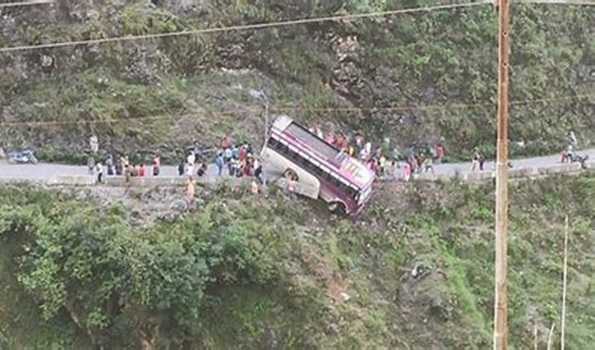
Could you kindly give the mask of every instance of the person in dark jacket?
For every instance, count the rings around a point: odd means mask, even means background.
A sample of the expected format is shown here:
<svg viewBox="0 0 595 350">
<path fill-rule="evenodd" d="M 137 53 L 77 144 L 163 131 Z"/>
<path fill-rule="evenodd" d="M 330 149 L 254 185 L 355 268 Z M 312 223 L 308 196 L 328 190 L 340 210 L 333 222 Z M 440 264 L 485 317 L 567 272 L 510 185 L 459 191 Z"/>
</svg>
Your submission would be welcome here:
<svg viewBox="0 0 595 350">
<path fill-rule="evenodd" d="M 183 176 L 185 172 L 185 161 L 183 160 L 182 159 L 178 166 L 178 174 L 179 176 Z"/>
</svg>

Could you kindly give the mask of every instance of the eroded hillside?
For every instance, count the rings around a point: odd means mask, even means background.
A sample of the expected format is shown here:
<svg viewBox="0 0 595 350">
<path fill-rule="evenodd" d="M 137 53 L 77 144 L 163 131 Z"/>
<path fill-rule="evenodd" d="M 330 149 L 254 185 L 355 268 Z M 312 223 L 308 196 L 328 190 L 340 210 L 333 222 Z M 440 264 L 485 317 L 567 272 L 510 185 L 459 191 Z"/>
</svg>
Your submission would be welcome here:
<svg viewBox="0 0 595 350">
<path fill-rule="evenodd" d="M 358 222 L 328 216 L 314 202 L 292 199 L 275 191 L 258 197 L 224 186 L 202 195 L 203 201 L 195 212 L 171 215 L 142 225 L 130 209 L 131 202 L 159 203 L 162 197 L 130 192 L 128 202 L 99 203 L 100 194 L 7 187 L 0 189 L 0 347 L 6 348 L 109 349 L 220 349 L 239 348 L 294 349 L 484 349 L 490 346 L 493 303 L 493 186 L 481 185 L 419 183 L 406 186 L 389 184 L 377 190 L 372 205 Z M 517 349 L 533 348 L 535 328 L 540 348 L 545 348 L 548 328 L 560 319 L 563 217 L 568 214 L 571 222 L 567 322 L 567 347 L 587 350 L 594 341 L 594 307 L 595 185 L 593 177 L 582 176 L 521 182 L 511 185 L 509 285 L 510 342 Z"/>
<path fill-rule="evenodd" d="M 97 133 L 104 149 L 144 152 L 160 148 L 165 159 L 173 157 L 180 147 L 195 140 L 209 146 L 227 132 L 258 144 L 264 125 L 264 99 L 254 97 L 264 91 L 273 114 L 288 114 L 310 124 L 321 122 L 328 130 L 332 127 L 363 131 L 374 138 L 389 136 L 399 145 L 436 140 L 443 136 L 453 157 L 467 157 L 476 145 L 489 155 L 493 150 L 496 79 L 496 16 L 490 4 L 467 8 L 407 14 L 350 21 L 335 21 L 267 29 L 229 32 L 0 53 L 0 122 L 49 121 L 58 123 L 35 125 L 4 125 L 0 130 L 1 142 L 6 147 L 33 146 L 41 150 L 42 158 L 80 161 L 90 134 Z M 577 6 L 513 5 L 511 141 L 513 154 L 535 154 L 560 150 L 568 129 L 575 129 L 583 146 L 594 139 L 595 84 L 589 74 L 595 65 L 595 11 Z M 157 2 L 157 7 L 149 1 L 82 1 L 60 0 L 54 5 L 2 9 L 0 24 L 0 47 L 4 47 L 187 30 L 434 5 L 432 1 L 376 1 L 351 0 L 275 2 L 267 1 L 228 1 L 218 0 Z"/>
</svg>

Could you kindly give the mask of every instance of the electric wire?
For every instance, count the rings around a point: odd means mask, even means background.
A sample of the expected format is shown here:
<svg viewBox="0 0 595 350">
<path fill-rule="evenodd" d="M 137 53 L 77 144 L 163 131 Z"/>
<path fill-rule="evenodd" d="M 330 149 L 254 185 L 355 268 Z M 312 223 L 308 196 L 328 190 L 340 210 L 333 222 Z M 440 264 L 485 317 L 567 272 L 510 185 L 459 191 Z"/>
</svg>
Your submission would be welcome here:
<svg viewBox="0 0 595 350">
<path fill-rule="evenodd" d="M 36 121 L 0 122 L 0 127 L 17 127 L 22 126 L 26 127 L 47 126 L 81 125 L 112 124 L 141 121 L 172 119 L 172 120 L 200 114 L 213 117 L 231 116 L 251 112 L 262 112 L 263 107 L 254 107 L 250 106 L 243 109 L 239 109 L 234 111 L 218 112 L 187 113 L 175 116 L 171 114 L 164 115 L 145 116 L 133 117 L 129 118 L 63 121 L 52 120 L 48 121 Z M 448 111 L 454 109 L 460 109 L 478 107 L 495 106 L 495 103 L 474 103 L 470 104 L 437 105 L 417 106 L 401 106 L 366 108 L 351 107 L 341 108 L 310 108 L 298 106 L 285 106 L 276 108 L 274 107 L 269 108 L 269 112 L 295 112 L 299 111 L 312 112 L 367 112 L 385 111 L 389 112 L 394 111 L 431 110 Z M 583 95 L 577 95 L 551 98 L 511 101 L 510 106 L 519 106 L 531 104 L 595 97 L 595 94 L 585 94 Z"/>
<path fill-rule="evenodd" d="M 21 7 L 35 5 L 43 5 L 52 4 L 56 1 L 52 0 L 32 0 L 30 1 L 12 2 L 0 4 L 0 8 Z"/>
<path fill-rule="evenodd" d="M 73 46 L 98 44 L 127 41 L 141 40 L 205 34 L 247 30 L 256 30 L 270 28 L 335 21 L 363 19 L 363 18 L 382 17 L 412 13 L 472 7 L 493 3 L 488 0 L 483 0 L 478 2 L 442 5 L 421 7 L 387 11 L 382 11 L 357 14 L 340 15 L 298 19 L 292 20 L 230 26 L 180 31 L 175 32 L 125 36 L 84 40 L 20 46 L 0 48 L 0 53 L 31 50 L 58 48 Z"/>
</svg>

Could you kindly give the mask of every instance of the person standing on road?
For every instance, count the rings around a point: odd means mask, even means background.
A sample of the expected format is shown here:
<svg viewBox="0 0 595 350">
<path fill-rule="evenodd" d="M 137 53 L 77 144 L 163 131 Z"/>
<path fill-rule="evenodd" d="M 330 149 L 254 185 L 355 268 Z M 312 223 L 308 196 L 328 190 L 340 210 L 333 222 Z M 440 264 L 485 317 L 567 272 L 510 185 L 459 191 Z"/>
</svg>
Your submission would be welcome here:
<svg viewBox="0 0 595 350">
<path fill-rule="evenodd" d="M 152 166 L 152 170 L 153 176 L 158 176 L 160 173 L 160 157 L 159 153 L 157 153 L 153 160 Z"/>
<path fill-rule="evenodd" d="M 479 164 L 479 169 L 480 171 L 484 171 L 484 169 L 485 157 L 481 154 L 480 153 Z"/>
<path fill-rule="evenodd" d="M 185 161 L 183 158 L 178 165 L 178 169 L 177 167 L 178 172 L 178 176 L 183 176 L 185 172 Z"/>
<path fill-rule="evenodd" d="M 248 148 L 247 144 L 245 144 L 240 148 L 239 153 L 239 161 L 241 162 L 245 161 L 245 160 L 247 156 L 248 151 L 247 147 Z"/>
<path fill-rule="evenodd" d="M 129 166 L 130 166 L 129 162 L 128 157 L 123 155 L 120 159 L 121 166 L 124 172 L 124 173 L 129 172 Z"/>
<path fill-rule="evenodd" d="M 232 149 L 232 158 L 239 159 L 240 159 L 240 147 L 239 147 L 236 145 L 234 145 Z"/>
<path fill-rule="evenodd" d="M 89 174 L 93 175 L 95 168 L 95 160 L 93 156 L 91 155 L 90 154 L 87 161 L 87 165 L 89 170 Z"/>
<path fill-rule="evenodd" d="M 215 164 L 218 170 L 218 176 L 222 176 L 224 164 L 225 163 L 224 160 L 223 153 L 220 151 L 219 151 L 215 160 Z"/>
<path fill-rule="evenodd" d="M 397 180 L 398 177 L 397 170 L 399 166 L 399 163 L 395 160 L 394 159 L 390 161 L 389 172 L 390 173 L 389 176 L 390 176 L 392 180 Z"/>
<path fill-rule="evenodd" d="M 223 155 L 225 164 L 229 164 L 229 163 L 233 157 L 233 152 L 231 147 L 224 149 L 224 151 Z"/>
<path fill-rule="evenodd" d="M 437 164 L 441 164 L 446 152 L 445 148 L 441 142 L 439 142 L 435 147 L 436 160 Z"/>
<path fill-rule="evenodd" d="M 472 169 L 471 167 L 472 172 L 476 172 L 476 171 L 480 170 L 480 161 L 482 157 L 477 148 L 474 149 L 474 154 L 472 160 Z"/>
<path fill-rule="evenodd" d="M 239 160 L 233 157 L 229 160 L 228 165 L 228 172 L 230 177 L 236 176 L 240 177 L 242 175 L 241 170 L 242 166 L 240 162 Z M 245 160 L 242 164 L 245 164 Z"/>
<path fill-rule="evenodd" d="M 113 176 L 114 174 L 114 166 L 113 157 L 110 153 L 107 157 L 106 161 L 107 173 L 108 176 Z"/>
<path fill-rule="evenodd" d="M 412 168 L 410 163 L 408 162 L 404 162 L 403 167 L 403 177 L 404 181 L 408 182 L 412 174 Z"/>
<path fill-rule="evenodd" d="M 378 160 L 379 170 L 380 177 L 381 176 L 385 176 L 387 172 L 387 161 L 384 155 L 381 155 Z"/>
<path fill-rule="evenodd" d="M 190 152 L 188 156 L 187 157 L 187 162 L 188 166 L 193 168 L 196 160 L 196 157 L 193 152 Z"/>
<path fill-rule="evenodd" d="M 104 169 L 102 163 L 100 162 L 99 161 L 95 167 L 97 174 L 97 183 L 103 183 L 103 173 Z"/>
<path fill-rule="evenodd" d="M 114 166 L 115 170 L 115 175 L 119 176 L 122 175 L 123 175 L 123 166 L 121 162 L 120 161 L 116 161 Z"/>
<path fill-rule="evenodd" d="M 263 184 L 262 171 L 262 165 L 258 158 L 255 158 L 254 161 L 254 175 L 260 184 Z"/>
</svg>

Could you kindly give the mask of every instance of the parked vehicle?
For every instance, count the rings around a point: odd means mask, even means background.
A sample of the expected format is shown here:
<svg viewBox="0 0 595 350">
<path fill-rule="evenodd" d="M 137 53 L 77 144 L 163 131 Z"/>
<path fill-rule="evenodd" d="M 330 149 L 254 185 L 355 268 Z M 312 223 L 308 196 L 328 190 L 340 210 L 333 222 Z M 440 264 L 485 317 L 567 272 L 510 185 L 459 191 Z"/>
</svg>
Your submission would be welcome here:
<svg viewBox="0 0 595 350">
<path fill-rule="evenodd" d="M 9 152 L 7 157 L 9 162 L 9 163 L 18 164 L 36 164 L 39 162 L 38 161 L 33 152 L 34 151 L 28 150 L 23 150 L 21 151 L 17 151 Z"/>
<path fill-rule="evenodd" d="M 328 204 L 329 210 L 354 216 L 360 213 L 370 198 L 375 174 L 358 160 L 341 151 L 285 116 L 280 116 L 273 124 L 269 138 L 262 152 L 263 166 L 266 176 L 286 177 L 290 191 L 310 198 L 323 200 Z"/>
</svg>

